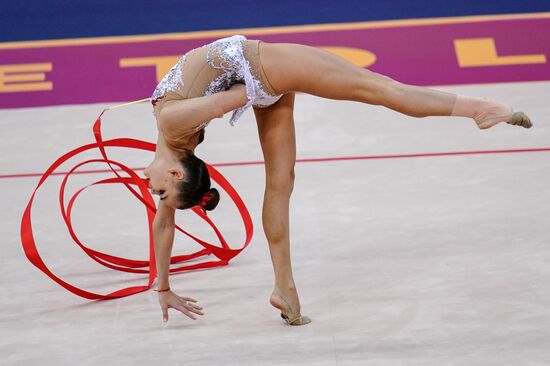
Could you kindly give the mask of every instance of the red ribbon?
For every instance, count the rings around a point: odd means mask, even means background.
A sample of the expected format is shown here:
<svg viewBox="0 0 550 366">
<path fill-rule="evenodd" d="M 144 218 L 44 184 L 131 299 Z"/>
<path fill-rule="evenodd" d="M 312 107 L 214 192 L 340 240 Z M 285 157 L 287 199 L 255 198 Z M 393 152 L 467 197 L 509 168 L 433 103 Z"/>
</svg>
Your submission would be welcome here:
<svg viewBox="0 0 550 366">
<path fill-rule="evenodd" d="M 120 138 L 103 141 L 101 131 L 101 118 L 102 112 L 95 122 L 93 129 L 96 142 L 78 147 L 61 156 L 43 174 L 31 196 L 23 215 L 21 225 L 21 239 L 24 251 L 31 263 L 64 288 L 77 295 L 91 300 L 117 298 L 131 295 L 150 289 L 155 279 L 156 271 L 152 224 L 156 210 L 155 203 L 145 180 L 141 178 L 130 168 L 121 163 L 108 158 L 105 147 L 120 147 L 154 152 L 156 145 L 145 141 L 127 138 Z M 31 212 L 35 195 L 44 182 L 59 166 L 69 159 L 85 151 L 98 148 L 103 158 L 87 160 L 76 165 L 65 175 L 60 187 L 59 200 L 61 215 L 74 242 L 93 260 L 106 267 L 119 271 L 134 273 L 148 273 L 148 281 L 146 285 L 128 287 L 106 294 L 93 293 L 72 285 L 54 274 L 43 261 L 38 251 L 32 228 Z M 75 202 L 79 195 L 91 186 L 105 184 L 123 184 L 144 205 L 148 221 L 149 239 L 149 260 L 138 260 L 119 257 L 91 249 L 82 243 L 77 236 L 72 225 L 71 213 Z M 238 255 L 250 242 L 253 232 L 253 224 L 249 213 L 244 203 L 236 191 L 219 171 L 207 164 L 211 178 L 227 193 L 236 206 L 242 219 L 246 233 L 244 244 L 240 249 L 232 249 L 211 219 L 198 206 L 191 209 L 214 230 L 221 246 L 209 243 L 189 233 L 176 224 L 175 229 L 187 236 L 204 248 L 189 254 L 171 256 L 170 264 L 180 264 L 180 266 L 170 269 L 171 273 L 189 270 L 209 268 L 227 265 L 231 259 Z M 106 163 L 110 168 L 116 177 L 97 181 L 76 191 L 66 203 L 65 190 L 69 177 L 81 167 L 92 163 Z M 198 263 L 184 265 L 186 261 L 192 260 L 213 254 L 217 259 Z M 125 172 L 128 176 L 120 176 L 119 171 Z"/>
</svg>

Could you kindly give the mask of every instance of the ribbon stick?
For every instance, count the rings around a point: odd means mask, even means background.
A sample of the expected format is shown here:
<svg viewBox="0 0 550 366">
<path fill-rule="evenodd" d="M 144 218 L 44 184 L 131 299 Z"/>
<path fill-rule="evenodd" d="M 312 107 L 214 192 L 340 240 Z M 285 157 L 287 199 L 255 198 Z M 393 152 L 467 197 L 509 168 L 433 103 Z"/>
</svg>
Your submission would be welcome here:
<svg viewBox="0 0 550 366">
<path fill-rule="evenodd" d="M 101 117 L 106 111 L 150 100 L 150 98 L 111 107 L 103 110 L 96 120 L 93 127 L 95 143 L 84 145 L 72 150 L 58 158 L 42 175 L 28 202 L 21 221 L 21 240 L 24 251 L 29 261 L 54 281 L 69 291 L 79 296 L 93 300 L 112 299 L 131 295 L 150 289 L 156 277 L 156 270 L 152 224 L 156 210 L 156 206 L 145 180 L 129 167 L 108 157 L 106 148 L 115 147 L 155 152 L 156 145 L 145 141 L 128 138 L 118 138 L 104 141 L 101 132 Z M 31 216 L 34 200 L 40 188 L 62 163 L 82 153 L 97 148 L 103 158 L 87 160 L 77 164 L 63 177 L 59 192 L 60 214 L 73 241 L 94 261 L 108 268 L 118 271 L 149 275 L 146 285 L 127 287 L 105 294 L 93 293 L 75 286 L 55 275 L 42 260 L 37 247 L 33 229 Z M 75 232 L 71 215 L 74 205 L 81 193 L 90 187 L 98 185 L 102 186 L 108 184 L 123 184 L 144 206 L 148 224 L 149 259 L 139 260 L 120 257 L 92 249 L 81 242 Z M 207 164 L 211 179 L 219 185 L 228 195 L 236 206 L 241 217 L 246 233 L 244 242 L 240 249 L 232 249 L 216 225 L 200 208 L 195 207 L 191 210 L 211 227 L 219 241 L 219 245 L 209 243 L 193 235 L 176 224 L 175 229 L 204 248 L 192 253 L 170 257 L 170 263 L 177 266 L 169 269 L 171 273 L 197 269 L 211 268 L 225 265 L 249 245 L 253 234 L 253 225 L 248 209 L 236 191 L 218 170 Z M 85 165 L 99 163 L 107 164 L 115 176 L 100 180 L 79 189 L 67 200 L 65 196 L 65 188 L 72 174 Z M 189 264 L 186 262 L 213 255 L 211 260 Z"/>
</svg>

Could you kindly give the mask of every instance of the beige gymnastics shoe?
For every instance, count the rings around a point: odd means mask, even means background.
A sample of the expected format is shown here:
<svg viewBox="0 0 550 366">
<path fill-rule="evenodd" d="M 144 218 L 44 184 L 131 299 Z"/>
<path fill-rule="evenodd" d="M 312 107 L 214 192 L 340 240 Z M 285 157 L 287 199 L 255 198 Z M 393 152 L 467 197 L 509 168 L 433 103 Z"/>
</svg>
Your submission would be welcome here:
<svg viewBox="0 0 550 366">
<path fill-rule="evenodd" d="M 271 305 L 280 310 L 282 319 L 289 325 L 294 326 L 300 326 L 305 325 L 311 323 L 311 319 L 306 316 L 302 316 L 299 312 L 297 313 L 292 310 L 292 307 L 288 301 L 282 296 L 275 292 L 273 292 L 271 296 L 270 301 Z"/>
<path fill-rule="evenodd" d="M 492 127 L 501 122 L 505 122 L 512 125 L 520 126 L 526 128 L 532 128 L 532 123 L 527 115 L 521 111 L 517 112 L 512 108 L 494 100 L 488 99 L 484 99 L 479 107 L 480 111 L 475 113 L 473 118 L 480 129 L 486 129 Z"/>
</svg>

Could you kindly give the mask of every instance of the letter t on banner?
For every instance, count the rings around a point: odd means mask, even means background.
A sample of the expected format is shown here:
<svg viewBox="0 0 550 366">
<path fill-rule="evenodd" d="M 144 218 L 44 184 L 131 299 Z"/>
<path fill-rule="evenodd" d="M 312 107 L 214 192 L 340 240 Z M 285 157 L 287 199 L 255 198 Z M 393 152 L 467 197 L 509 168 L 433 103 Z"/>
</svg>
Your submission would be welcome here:
<svg viewBox="0 0 550 366">
<path fill-rule="evenodd" d="M 156 74 L 156 81 L 160 82 L 163 77 L 170 69 L 174 64 L 178 62 L 180 56 L 164 56 L 162 57 L 153 57 L 131 58 L 122 58 L 119 63 L 120 67 L 136 67 L 151 66 L 155 66 Z"/>
</svg>

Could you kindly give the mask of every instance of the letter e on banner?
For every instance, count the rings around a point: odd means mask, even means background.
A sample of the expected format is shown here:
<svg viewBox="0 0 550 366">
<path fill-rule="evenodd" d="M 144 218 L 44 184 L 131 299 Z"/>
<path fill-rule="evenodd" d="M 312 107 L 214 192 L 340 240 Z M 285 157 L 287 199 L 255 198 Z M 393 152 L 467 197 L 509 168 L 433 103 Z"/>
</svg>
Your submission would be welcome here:
<svg viewBox="0 0 550 366">
<path fill-rule="evenodd" d="M 41 91 L 48 91 L 53 89 L 53 83 L 49 81 L 45 81 L 46 77 L 45 72 L 48 72 L 52 70 L 52 63 L 34 63 L 32 64 L 0 65 L 0 93 L 20 92 Z"/>
</svg>

